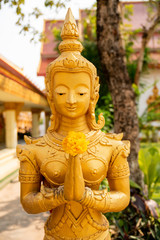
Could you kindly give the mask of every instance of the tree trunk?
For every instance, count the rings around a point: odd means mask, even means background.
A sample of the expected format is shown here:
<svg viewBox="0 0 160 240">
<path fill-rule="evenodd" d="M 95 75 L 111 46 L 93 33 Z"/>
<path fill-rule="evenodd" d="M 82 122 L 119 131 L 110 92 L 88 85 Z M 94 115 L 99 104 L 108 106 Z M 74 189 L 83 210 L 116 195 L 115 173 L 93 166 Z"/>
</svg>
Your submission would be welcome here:
<svg viewBox="0 0 160 240">
<path fill-rule="evenodd" d="M 106 73 L 108 73 L 109 77 L 107 80 L 108 86 L 112 97 L 114 108 L 114 131 L 117 133 L 124 132 L 124 139 L 130 140 L 131 144 L 131 151 L 130 155 L 128 159 L 130 167 L 131 175 L 131 179 L 143 187 L 143 181 L 142 174 L 139 168 L 138 162 L 139 140 L 139 128 L 138 119 L 136 111 L 135 96 L 131 84 L 125 63 L 124 58 L 124 51 L 122 46 L 122 42 L 120 36 L 119 27 L 119 23 L 120 19 L 118 11 L 118 0 L 97 0 L 97 37 L 98 47 L 101 59 L 102 64 Z"/>
</svg>

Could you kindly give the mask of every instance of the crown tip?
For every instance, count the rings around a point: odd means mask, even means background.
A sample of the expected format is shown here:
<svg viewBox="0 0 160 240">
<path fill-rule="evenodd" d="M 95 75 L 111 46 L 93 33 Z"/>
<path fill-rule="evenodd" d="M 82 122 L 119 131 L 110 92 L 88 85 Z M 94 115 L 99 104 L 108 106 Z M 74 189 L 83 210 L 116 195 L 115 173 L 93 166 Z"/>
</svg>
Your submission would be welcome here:
<svg viewBox="0 0 160 240">
<path fill-rule="evenodd" d="M 71 8 L 68 8 L 67 13 L 65 19 L 66 21 L 66 19 L 69 20 L 70 19 L 71 20 L 72 19 L 73 21 L 74 18 Z"/>
<path fill-rule="evenodd" d="M 69 7 L 67 12 L 71 12 L 72 14 L 71 8 Z"/>
<path fill-rule="evenodd" d="M 71 8 L 68 8 L 68 9 L 65 19 L 61 34 L 62 39 L 68 39 L 66 38 L 71 39 L 69 38 L 73 39 L 77 39 L 79 35 L 78 33 L 78 29 L 76 23 L 76 22 L 72 13 Z"/>
</svg>

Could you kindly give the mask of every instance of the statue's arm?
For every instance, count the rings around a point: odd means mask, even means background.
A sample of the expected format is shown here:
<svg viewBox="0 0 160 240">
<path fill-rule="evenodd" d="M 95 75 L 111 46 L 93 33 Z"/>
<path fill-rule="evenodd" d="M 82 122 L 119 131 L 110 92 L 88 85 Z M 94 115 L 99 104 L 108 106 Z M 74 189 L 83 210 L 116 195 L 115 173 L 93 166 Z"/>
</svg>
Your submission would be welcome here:
<svg viewBox="0 0 160 240">
<path fill-rule="evenodd" d="M 55 208 L 60 205 L 65 203 L 67 201 L 64 199 L 63 188 L 61 187 L 53 189 L 52 189 L 44 187 L 43 184 L 41 187 L 41 175 L 35 160 L 33 152 L 27 147 L 23 146 L 18 146 L 17 149 L 17 155 L 20 161 L 20 164 L 19 179 L 21 183 L 21 202 L 24 209 L 27 213 L 34 214 L 42 212 L 48 211 Z"/>
<path fill-rule="evenodd" d="M 82 200 L 81 201 L 82 204 L 94 209 L 95 209 L 104 213 L 107 212 L 117 212 L 123 210 L 129 204 L 130 198 L 129 174 L 129 168 L 127 160 L 127 157 L 129 153 L 130 145 L 128 141 L 124 142 L 120 142 L 122 143 L 116 147 L 109 165 L 107 176 L 108 181 L 110 189 L 108 193 L 107 189 L 95 191 L 88 188 L 86 188 L 84 196 Z"/>
<path fill-rule="evenodd" d="M 27 213 L 34 214 L 48 211 L 53 209 L 65 203 L 66 201 L 64 198 L 63 189 L 62 187 L 55 189 L 48 189 L 45 193 L 41 190 L 40 192 L 40 183 L 36 183 L 28 184 L 21 183 L 21 203 L 24 209 Z"/>
<path fill-rule="evenodd" d="M 129 179 L 128 177 L 121 179 L 114 180 L 110 181 L 109 179 L 110 190 L 108 193 L 107 189 L 101 190 L 97 190 L 97 191 L 86 188 L 84 197 L 83 198 L 80 202 L 81 202 L 81 204 L 86 206 L 90 208 L 92 208 L 104 213 L 109 212 L 118 212 L 123 210 L 129 203 L 130 198 Z"/>
</svg>

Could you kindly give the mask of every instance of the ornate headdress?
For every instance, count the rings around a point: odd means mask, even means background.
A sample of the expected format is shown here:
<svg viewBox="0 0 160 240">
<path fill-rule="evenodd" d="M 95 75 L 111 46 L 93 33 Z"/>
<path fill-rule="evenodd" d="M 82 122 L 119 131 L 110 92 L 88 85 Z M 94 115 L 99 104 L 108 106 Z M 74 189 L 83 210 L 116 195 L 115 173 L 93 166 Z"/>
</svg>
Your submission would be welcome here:
<svg viewBox="0 0 160 240">
<path fill-rule="evenodd" d="M 47 66 L 46 77 L 45 81 L 48 101 L 50 105 L 52 111 L 51 122 L 51 129 L 56 130 L 59 124 L 56 120 L 55 112 L 53 100 L 53 84 L 54 74 L 57 72 L 85 72 L 89 74 L 91 79 L 91 99 L 89 108 L 87 116 L 89 128 L 95 130 L 101 129 L 104 125 L 104 119 L 101 113 L 99 117 L 98 123 L 96 123 L 95 116 L 95 107 L 99 97 L 99 79 L 97 76 L 97 72 L 95 66 L 81 55 L 83 48 L 82 44 L 77 40 L 79 35 L 76 23 L 70 8 L 69 8 L 65 19 L 61 34 L 62 41 L 59 46 L 59 48 L 61 55 Z"/>
</svg>

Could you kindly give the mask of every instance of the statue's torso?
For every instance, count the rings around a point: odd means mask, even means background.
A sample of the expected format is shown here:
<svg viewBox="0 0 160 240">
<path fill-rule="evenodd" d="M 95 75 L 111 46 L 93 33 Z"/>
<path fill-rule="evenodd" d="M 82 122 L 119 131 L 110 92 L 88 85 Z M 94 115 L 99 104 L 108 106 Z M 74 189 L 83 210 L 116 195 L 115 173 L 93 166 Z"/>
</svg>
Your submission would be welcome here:
<svg viewBox="0 0 160 240">
<path fill-rule="evenodd" d="M 101 182 L 107 175 L 108 165 L 113 151 L 112 146 L 107 139 L 104 139 L 104 135 L 101 132 L 93 134 L 92 138 L 90 143 L 86 152 L 80 156 L 83 174 L 85 185 L 93 189 L 98 189 Z M 69 155 L 63 151 L 62 146 L 60 141 L 55 142 L 56 138 L 48 138 L 52 136 L 45 135 L 41 141 L 36 144 L 37 146 L 36 157 L 41 173 L 50 186 L 57 186 L 64 185 L 64 180 L 67 168 L 68 167 Z"/>
<path fill-rule="evenodd" d="M 53 209 L 49 218 L 45 226 L 45 240 L 63 239 L 67 240 L 84 239 L 110 239 L 108 231 L 109 227 L 107 220 L 102 213 L 96 210 L 88 208 L 75 201 L 70 201 Z M 81 164 L 85 186 L 90 188 L 93 190 L 99 190 L 99 187 L 102 180 L 107 177 L 117 177 L 119 173 L 119 167 L 116 167 L 113 175 L 113 171 L 110 171 L 112 163 L 112 159 L 116 157 L 117 153 L 124 150 L 124 147 L 121 141 L 116 141 L 121 139 L 122 136 L 113 134 L 107 135 L 99 131 L 91 131 L 87 136 L 90 143 L 89 144 L 86 152 L 80 155 Z M 27 148 L 29 153 L 32 153 L 33 164 L 42 177 L 44 187 L 57 188 L 64 185 L 64 182 L 69 160 L 69 155 L 62 150 L 62 138 L 55 132 L 52 133 L 48 132 L 44 137 L 31 141 Z M 99 197 L 99 192 L 97 192 L 97 201 Z M 123 177 L 123 170 L 121 174 Z"/>
<path fill-rule="evenodd" d="M 97 239 L 104 231 L 108 230 L 108 222 L 104 216 L 99 212 L 95 210 L 86 208 L 79 203 L 75 202 L 70 202 L 54 209 L 51 214 L 45 226 L 46 234 L 52 235 L 56 239 L 80 239 L 83 237 L 83 239 Z M 41 173 L 43 177 L 43 184 L 48 187 L 58 187 L 64 184 L 64 180 L 68 164 L 69 156 L 68 154 L 64 152 L 62 148 L 61 139 L 59 139 L 57 134 L 53 133 L 53 136 L 49 133 L 36 143 L 36 149 L 35 153 L 37 162 Z M 113 150 L 112 145 L 108 139 L 104 135 L 101 131 L 96 132 L 91 132 L 89 139 L 90 143 L 86 152 L 80 156 L 83 175 L 86 187 L 90 187 L 91 189 L 98 190 L 101 182 L 107 175 L 108 166 Z M 65 238 L 63 238 L 63 232 L 65 234 Z M 82 236 L 87 236 L 85 238 Z M 67 232 L 68 236 L 66 236 Z"/>
</svg>

